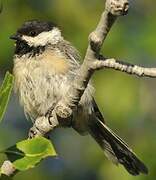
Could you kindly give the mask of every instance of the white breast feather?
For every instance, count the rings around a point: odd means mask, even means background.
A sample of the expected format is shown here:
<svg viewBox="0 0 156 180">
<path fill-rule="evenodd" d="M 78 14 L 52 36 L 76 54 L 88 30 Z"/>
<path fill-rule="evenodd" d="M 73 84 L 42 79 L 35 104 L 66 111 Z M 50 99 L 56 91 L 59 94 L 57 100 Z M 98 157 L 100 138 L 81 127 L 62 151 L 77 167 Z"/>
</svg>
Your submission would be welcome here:
<svg viewBox="0 0 156 180">
<path fill-rule="evenodd" d="M 58 71 L 55 66 L 53 67 L 57 62 L 49 64 L 45 57 L 49 57 L 44 52 L 43 59 L 41 54 L 41 56 L 33 57 L 23 56 L 19 58 L 17 56 L 14 60 L 14 65 L 15 85 L 15 89 L 19 94 L 20 101 L 23 107 L 26 114 L 30 114 L 28 115 L 34 120 L 38 117 L 46 114 L 49 109 L 53 106 L 64 96 L 65 96 L 72 82 L 73 76 L 76 72 L 69 75 L 68 72 L 64 73 L 62 72 L 62 68 Z M 86 131 L 86 127 L 84 122 L 88 120 L 89 116 L 92 112 L 93 108 L 92 103 L 92 95 L 94 90 L 92 86 L 89 84 L 82 97 L 80 103 L 81 107 L 78 111 L 74 113 L 74 119 L 78 119 L 74 122 L 78 122 L 75 125 L 76 130 L 82 133 Z M 52 61 L 57 59 L 53 59 L 53 52 L 50 56 L 51 60 Z M 57 53 L 60 57 L 58 61 L 62 58 L 61 54 Z M 77 64 L 74 65 L 77 67 Z"/>
</svg>

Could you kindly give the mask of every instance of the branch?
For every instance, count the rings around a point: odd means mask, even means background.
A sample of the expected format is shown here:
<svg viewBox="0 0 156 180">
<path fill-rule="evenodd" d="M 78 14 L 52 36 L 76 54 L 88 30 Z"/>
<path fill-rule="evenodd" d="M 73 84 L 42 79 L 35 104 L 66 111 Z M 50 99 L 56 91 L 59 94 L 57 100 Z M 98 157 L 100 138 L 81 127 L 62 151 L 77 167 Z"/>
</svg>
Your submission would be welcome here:
<svg viewBox="0 0 156 180">
<path fill-rule="evenodd" d="M 45 117 L 39 117 L 35 122 L 29 133 L 29 137 L 32 138 L 36 136 L 44 135 L 54 128 L 58 127 L 59 126 L 70 126 L 71 124 L 72 115 L 74 108 L 76 108 L 81 98 L 81 97 L 85 90 L 92 75 L 96 69 L 92 67 L 94 66 L 94 64 L 99 56 L 100 51 L 105 39 L 113 24 L 117 18 L 119 16 L 127 14 L 129 5 L 128 0 L 106 0 L 104 12 L 103 12 L 99 22 L 96 28 L 89 36 L 89 43 L 85 57 L 83 63 L 80 67 L 78 72 L 73 81 L 71 86 L 65 96 L 58 103 L 55 107 L 55 108 L 50 110 Z"/>
<path fill-rule="evenodd" d="M 136 65 L 135 65 L 125 62 L 120 61 L 113 58 L 109 59 L 103 59 L 101 60 L 97 59 L 92 66 L 92 69 L 97 70 L 105 68 L 108 68 L 116 70 L 127 73 L 127 74 L 136 75 L 140 77 L 150 77 L 155 78 L 156 76 L 156 68 L 147 68 Z"/>
<path fill-rule="evenodd" d="M 12 173 L 13 175 L 16 171 L 16 170 L 11 162 L 7 160 L 8 161 L 4 161 L 3 165 L 1 167 L 1 173 L 7 175 L 8 176 L 12 176 Z"/>
<path fill-rule="evenodd" d="M 118 16 L 125 15 L 128 11 L 129 5 L 128 0 L 106 0 L 105 7 L 105 9 L 98 24 L 96 28 L 89 36 L 89 43 L 85 57 L 83 63 L 80 68 L 69 90 L 66 95 L 58 104 L 56 108 L 56 113 L 59 117 L 61 111 L 67 111 L 71 109 L 69 113 L 70 115 L 72 111 L 76 106 L 77 106 L 80 100 L 83 93 L 86 88 L 91 77 L 94 72 L 94 70 L 92 67 L 94 62 L 99 56 L 100 51 L 105 39 L 113 24 L 117 18 Z"/>
</svg>

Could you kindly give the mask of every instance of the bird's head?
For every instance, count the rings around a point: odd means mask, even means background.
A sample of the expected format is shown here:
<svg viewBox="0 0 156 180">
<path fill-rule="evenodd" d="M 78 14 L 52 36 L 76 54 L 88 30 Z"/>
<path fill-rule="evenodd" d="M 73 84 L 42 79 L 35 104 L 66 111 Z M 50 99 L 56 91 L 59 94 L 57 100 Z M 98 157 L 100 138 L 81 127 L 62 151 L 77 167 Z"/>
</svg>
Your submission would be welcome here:
<svg viewBox="0 0 156 180">
<path fill-rule="evenodd" d="M 56 44 L 62 39 L 61 32 L 59 29 L 54 23 L 50 22 L 34 20 L 33 20 L 25 22 L 17 31 L 16 34 L 11 36 L 10 39 L 12 39 L 16 41 L 16 43 L 24 42 L 30 47 L 46 46 L 48 44 Z"/>
</svg>

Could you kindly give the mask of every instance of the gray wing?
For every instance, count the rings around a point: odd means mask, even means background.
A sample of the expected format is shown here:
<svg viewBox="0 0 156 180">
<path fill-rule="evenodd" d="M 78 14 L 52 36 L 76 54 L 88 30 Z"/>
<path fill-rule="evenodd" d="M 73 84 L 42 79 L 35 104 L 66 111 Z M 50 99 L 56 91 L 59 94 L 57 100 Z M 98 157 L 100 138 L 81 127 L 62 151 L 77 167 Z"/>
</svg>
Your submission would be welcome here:
<svg viewBox="0 0 156 180">
<path fill-rule="evenodd" d="M 64 55 L 68 58 L 70 62 L 73 66 L 73 67 L 77 69 L 78 68 L 80 67 L 80 62 L 81 58 L 80 54 L 77 49 L 73 46 L 72 45 L 71 43 L 65 40 L 63 41 L 58 44 L 59 48 Z"/>
</svg>

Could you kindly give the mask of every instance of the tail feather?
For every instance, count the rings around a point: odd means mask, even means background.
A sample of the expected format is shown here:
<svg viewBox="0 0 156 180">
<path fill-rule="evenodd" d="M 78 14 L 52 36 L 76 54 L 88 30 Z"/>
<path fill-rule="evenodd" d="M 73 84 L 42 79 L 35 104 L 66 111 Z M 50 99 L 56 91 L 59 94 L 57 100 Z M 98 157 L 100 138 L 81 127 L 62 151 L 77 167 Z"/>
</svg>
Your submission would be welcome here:
<svg viewBox="0 0 156 180">
<path fill-rule="evenodd" d="M 111 130 L 101 121 L 97 119 L 96 120 L 95 122 L 89 125 L 90 127 L 90 133 L 92 136 L 94 138 L 104 151 L 107 157 L 112 160 L 115 164 L 119 164 L 118 163 L 122 164 L 129 173 L 133 175 L 138 175 L 141 173 L 147 174 L 148 172 L 148 170 L 146 166 L 139 160 L 135 154 L 122 139 Z"/>
</svg>

